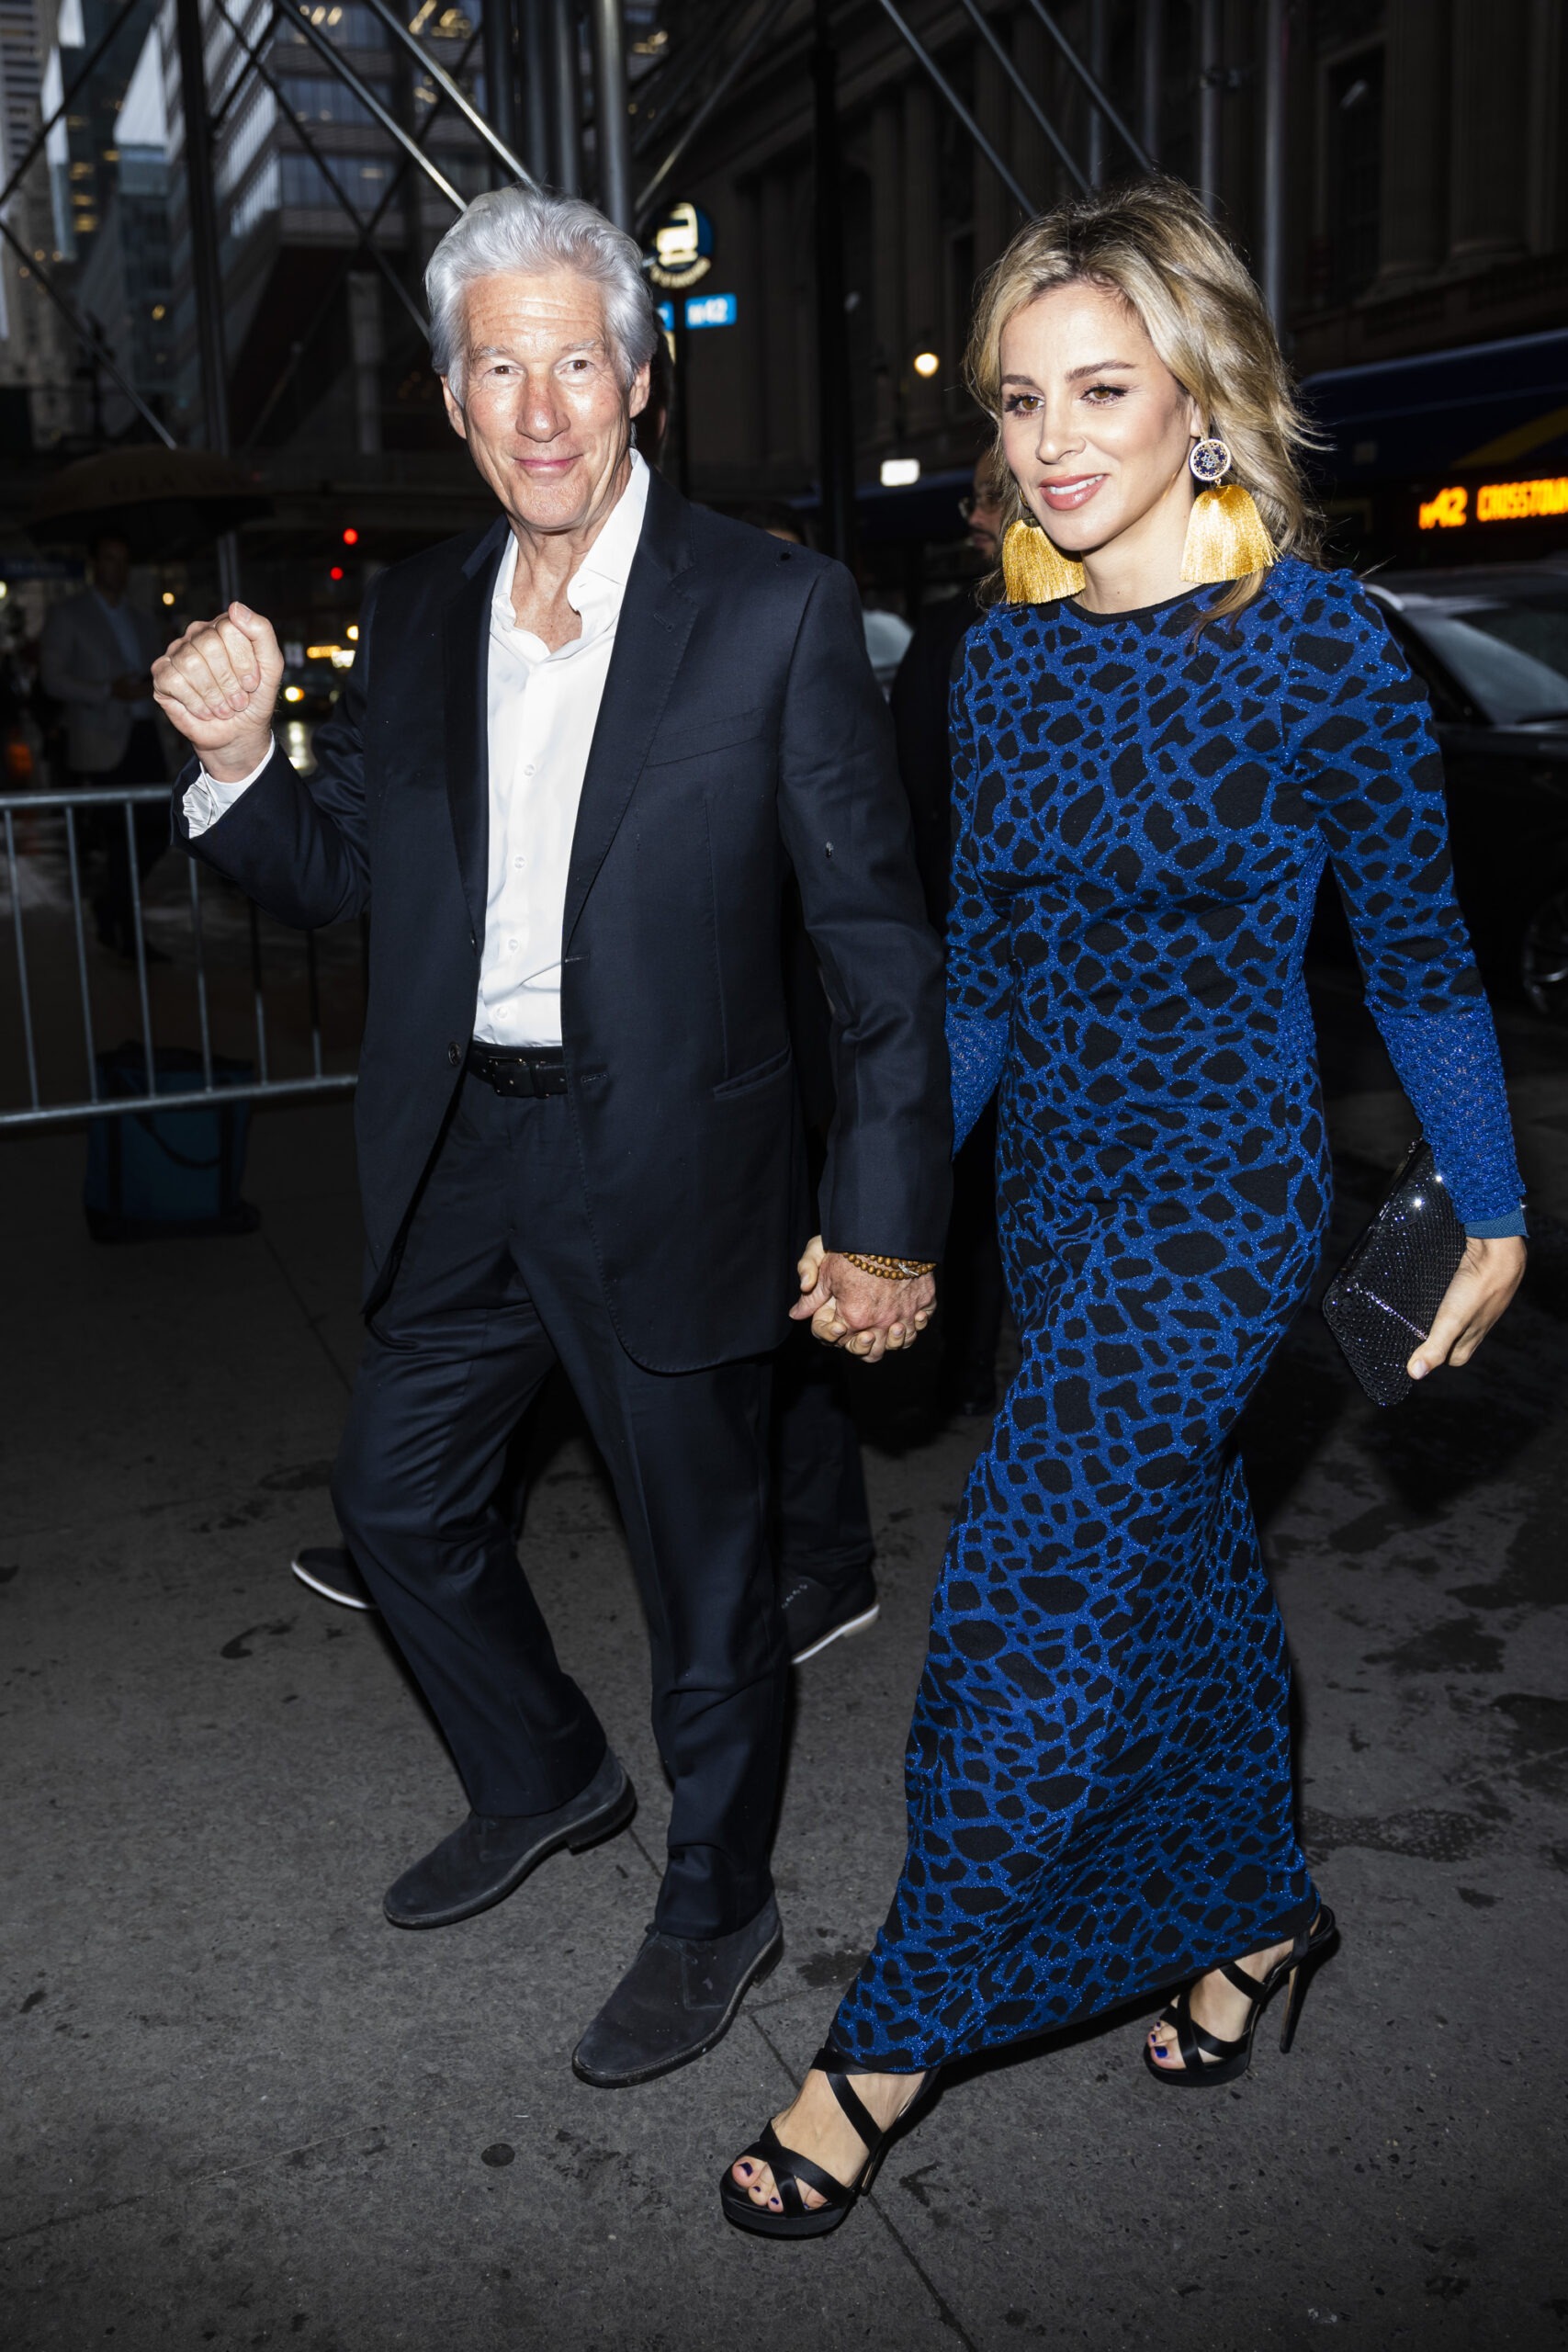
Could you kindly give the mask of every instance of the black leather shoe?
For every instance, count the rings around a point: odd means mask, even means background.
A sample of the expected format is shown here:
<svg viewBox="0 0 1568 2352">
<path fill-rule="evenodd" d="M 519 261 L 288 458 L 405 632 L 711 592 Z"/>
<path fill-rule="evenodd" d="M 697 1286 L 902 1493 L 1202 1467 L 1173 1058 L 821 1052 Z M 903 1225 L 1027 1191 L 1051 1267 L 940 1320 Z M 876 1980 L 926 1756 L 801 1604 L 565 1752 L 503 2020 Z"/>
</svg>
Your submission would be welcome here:
<svg viewBox="0 0 1568 2352">
<path fill-rule="evenodd" d="M 301 1548 L 290 1561 L 291 1571 L 300 1582 L 318 1594 L 348 1608 L 375 1612 L 377 1605 L 349 1551 L 344 1546 L 315 1546 Z"/>
<path fill-rule="evenodd" d="M 841 1636 L 867 1629 L 878 1616 L 879 1607 L 874 1577 L 867 1567 L 846 1580 L 823 1581 L 804 1573 L 785 1573 L 781 1582 L 780 1600 L 792 1664 L 800 1665 Z"/>
<path fill-rule="evenodd" d="M 610 1750 L 592 1780 L 572 1801 L 550 1812 L 519 1816 L 485 1816 L 474 1814 L 393 1884 L 383 1903 L 389 1922 L 410 1929 L 450 1925 L 487 1909 L 511 1894 L 544 1859 L 565 1846 L 576 1853 L 610 1837 L 629 1824 L 636 1809 L 636 1792 L 619 1759 Z"/>
<path fill-rule="evenodd" d="M 714 1939 L 683 1939 L 651 1928 L 629 1971 L 581 2039 L 572 2057 L 573 2072 L 584 2082 L 599 2087 L 623 2087 L 644 2084 L 690 2063 L 712 2049 L 728 2030 L 750 1986 L 765 1979 L 782 1956 L 784 1939 L 775 1901 L 772 1898 L 744 1928 Z"/>
</svg>

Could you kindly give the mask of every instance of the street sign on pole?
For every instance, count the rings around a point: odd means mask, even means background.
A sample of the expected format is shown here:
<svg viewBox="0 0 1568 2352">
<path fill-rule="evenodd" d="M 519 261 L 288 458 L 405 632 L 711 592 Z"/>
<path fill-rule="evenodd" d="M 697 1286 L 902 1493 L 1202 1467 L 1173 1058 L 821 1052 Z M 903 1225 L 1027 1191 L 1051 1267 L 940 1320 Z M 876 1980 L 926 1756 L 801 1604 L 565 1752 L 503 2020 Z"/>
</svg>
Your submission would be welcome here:
<svg viewBox="0 0 1568 2352">
<path fill-rule="evenodd" d="M 731 293 L 687 297 L 683 308 L 683 325 L 690 330 L 734 325 L 737 322 L 738 311 L 737 297 Z M 673 334 L 675 326 L 675 304 L 667 300 L 655 304 L 656 313 L 666 334 Z"/>
</svg>

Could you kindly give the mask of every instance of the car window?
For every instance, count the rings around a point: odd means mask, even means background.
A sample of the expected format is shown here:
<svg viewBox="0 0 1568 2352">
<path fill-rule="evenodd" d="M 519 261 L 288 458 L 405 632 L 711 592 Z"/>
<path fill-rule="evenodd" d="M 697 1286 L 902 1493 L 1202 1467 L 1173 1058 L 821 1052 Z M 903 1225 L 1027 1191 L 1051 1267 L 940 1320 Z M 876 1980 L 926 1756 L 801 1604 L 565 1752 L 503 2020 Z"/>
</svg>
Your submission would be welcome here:
<svg viewBox="0 0 1568 2352">
<path fill-rule="evenodd" d="M 1482 718 L 1482 711 L 1462 694 L 1430 648 L 1418 635 L 1404 614 L 1384 605 L 1382 614 L 1415 674 L 1426 687 L 1437 720 L 1451 723 L 1475 722 Z"/>
<path fill-rule="evenodd" d="M 1568 717 L 1568 601 L 1474 603 L 1464 607 L 1408 606 L 1402 616 L 1411 630 L 1431 650 L 1495 726 Z"/>
</svg>

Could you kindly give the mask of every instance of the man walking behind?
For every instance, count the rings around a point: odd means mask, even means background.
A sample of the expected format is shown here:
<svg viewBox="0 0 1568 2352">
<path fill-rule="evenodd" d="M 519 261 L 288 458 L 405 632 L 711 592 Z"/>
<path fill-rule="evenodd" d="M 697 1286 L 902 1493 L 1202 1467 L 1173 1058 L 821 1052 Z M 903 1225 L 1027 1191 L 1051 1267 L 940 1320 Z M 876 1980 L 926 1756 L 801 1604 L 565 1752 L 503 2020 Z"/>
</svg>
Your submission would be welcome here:
<svg viewBox="0 0 1568 2352">
<path fill-rule="evenodd" d="M 45 692 L 64 707 L 67 762 L 74 782 L 105 791 L 165 781 L 170 765 L 158 730 L 150 673 L 162 639 L 152 616 L 129 601 L 131 548 L 119 530 L 103 529 L 91 545 L 92 585 L 50 608 L 45 619 L 40 648 L 40 677 Z M 156 803 L 137 808 L 129 831 L 123 807 L 112 806 L 98 812 L 90 831 L 106 854 L 107 877 L 93 902 L 96 928 L 102 944 L 129 957 L 136 954 L 135 899 L 132 884 L 132 837 L 138 886 L 168 847 L 167 829 Z M 157 950 L 146 944 L 150 959 L 162 960 Z"/>
<path fill-rule="evenodd" d="M 381 574 L 367 599 L 350 685 L 301 780 L 271 740 L 281 660 L 271 625 L 242 605 L 186 631 L 154 670 L 158 700 L 200 756 L 175 786 L 175 833 L 283 920 L 311 928 L 372 906 L 370 989 L 355 1114 L 367 1245 L 366 1345 L 333 1485 L 339 1522 L 452 1747 L 472 1811 L 386 1898 L 397 1925 L 439 1927 L 508 1895 L 547 1853 L 605 1838 L 629 1821 L 635 1798 L 586 1696 L 559 1667 L 495 1498 L 505 1442 L 552 1363 L 564 1365 L 615 1481 L 651 1637 L 655 1731 L 674 1795 L 656 1925 L 573 2056 L 579 2075 L 606 2087 L 649 2080 L 712 2047 L 782 1947 L 767 1860 L 780 1762 L 785 1659 L 766 1542 L 769 1362 L 791 1312 L 871 1361 L 924 1324 L 947 1210 L 949 1119 L 937 945 L 924 920 L 885 712 L 864 658 L 852 582 L 838 566 L 688 505 L 631 448 L 656 331 L 635 244 L 581 201 L 513 188 L 479 198 L 437 247 L 425 283 L 448 415 L 503 510 L 493 524 Z M 804 1299 L 792 1272 L 809 1231 L 780 951 L 780 902 L 792 867 L 835 1007 L 840 1109 L 819 1197 L 829 1257 Z"/>
</svg>

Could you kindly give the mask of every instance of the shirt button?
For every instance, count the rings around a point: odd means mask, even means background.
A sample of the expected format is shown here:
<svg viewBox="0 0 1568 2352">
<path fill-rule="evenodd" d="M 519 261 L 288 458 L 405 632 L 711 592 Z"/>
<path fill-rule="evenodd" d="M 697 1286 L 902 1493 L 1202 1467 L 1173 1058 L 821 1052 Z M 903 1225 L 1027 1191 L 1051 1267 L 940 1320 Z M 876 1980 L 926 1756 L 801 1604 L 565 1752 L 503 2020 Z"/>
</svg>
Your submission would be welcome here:
<svg viewBox="0 0 1568 2352">
<path fill-rule="evenodd" d="M 534 763 L 526 763 L 524 768 L 523 772 L 525 776 L 533 776 L 536 771 Z"/>
<path fill-rule="evenodd" d="M 509 940 L 507 944 L 509 952 L 516 953 L 518 946 L 518 941 L 514 938 Z"/>
<path fill-rule="evenodd" d="M 513 861 L 514 868 L 521 870 L 525 865 L 525 861 L 522 855 L 517 855 Z"/>
</svg>

